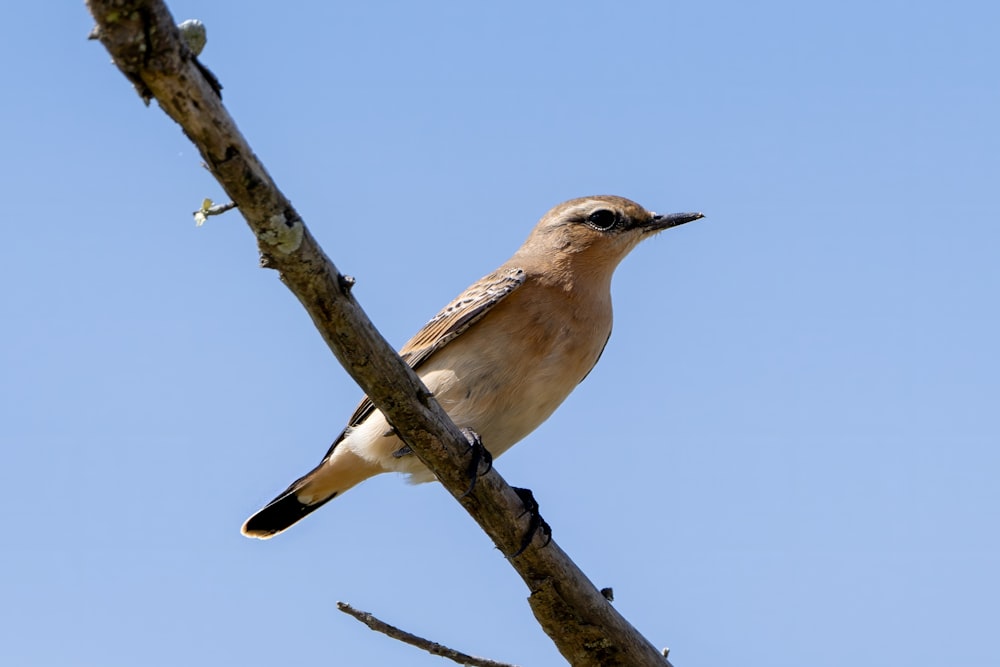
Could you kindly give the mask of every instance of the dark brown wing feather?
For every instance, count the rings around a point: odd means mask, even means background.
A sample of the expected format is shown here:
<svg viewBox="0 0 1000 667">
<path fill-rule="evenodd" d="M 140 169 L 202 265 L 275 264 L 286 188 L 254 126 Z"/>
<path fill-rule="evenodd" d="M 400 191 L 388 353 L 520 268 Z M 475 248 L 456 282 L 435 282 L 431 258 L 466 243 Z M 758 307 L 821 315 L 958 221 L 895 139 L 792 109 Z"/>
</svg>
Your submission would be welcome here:
<svg viewBox="0 0 1000 667">
<path fill-rule="evenodd" d="M 412 368 L 416 369 L 434 354 L 463 333 L 486 315 L 492 308 L 524 283 L 526 275 L 522 268 L 507 267 L 488 275 L 476 282 L 451 302 L 420 329 L 401 349 L 400 356 Z M 350 428 L 360 425 L 376 409 L 366 395 L 362 400 L 352 415 L 345 430 L 337 437 L 324 458 L 329 457 Z"/>
</svg>

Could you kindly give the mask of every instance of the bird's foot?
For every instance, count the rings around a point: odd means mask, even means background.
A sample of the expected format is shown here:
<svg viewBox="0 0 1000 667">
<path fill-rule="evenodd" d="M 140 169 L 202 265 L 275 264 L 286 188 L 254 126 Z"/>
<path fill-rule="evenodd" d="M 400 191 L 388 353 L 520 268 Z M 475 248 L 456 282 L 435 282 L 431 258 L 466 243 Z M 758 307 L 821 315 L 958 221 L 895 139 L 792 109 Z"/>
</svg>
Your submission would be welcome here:
<svg viewBox="0 0 1000 667">
<path fill-rule="evenodd" d="M 469 428 L 461 428 L 462 432 L 465 436 L 470 446 L 470 452 L 471 456 L 468 468 L 468 475 L 470 482 L 468 489 L 462 494 L 461 498 L 468 496 L 474 489 L 479 476 L 487 474 L 492 468 L 493 459 L 492 455 L 483 445 L 480 436 L 473 430 Z M 480 467 L 484 467 L 481 473 Z"/>
<path fill-rule="evenodd" d="M 532 542 L 537 532 L 541 530 L 546 538 L 543 547 L 548 545 L 551 541 L 552 533 L 550 525 L 542 518 L 539 512 L 539 506 L 533 495 L 532 491 L 526 488 L 512 487 L 524 505 L 525 511 L 521 516 L 525 513 L 530 515 L 528 527 L 524 537 L 518 550 L 508 558 L 512 559 L 515 558 L 523 553 Z"/>
</svg>

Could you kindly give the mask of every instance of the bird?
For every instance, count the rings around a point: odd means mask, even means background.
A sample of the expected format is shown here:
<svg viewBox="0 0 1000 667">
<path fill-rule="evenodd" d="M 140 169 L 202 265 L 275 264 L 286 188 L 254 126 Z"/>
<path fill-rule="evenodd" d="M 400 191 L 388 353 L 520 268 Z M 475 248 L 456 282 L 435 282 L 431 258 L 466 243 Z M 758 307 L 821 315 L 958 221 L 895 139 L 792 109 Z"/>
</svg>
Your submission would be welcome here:
<svg viewBox="0 0 1000 667">
<path fill-rule="evenodd" d="M 629 199 L 608 194 L 569 200 L 552 208 L 541 218 L 521 247 L 499 268 L 475 282 L 434 316 L 400 351 L 401 358 L 410 365 L 456 425 L 475 434 L 491 457 L 499 456 L 543 423 L 585 378 L 601 356 L 612 330 L 611 276 L 622 259 L 642 241 L 662 231 L 704 217 L 702 213 L 655 214 Z M 414 484 L 436 479 L 402 441 L 382 413 L 365 396 L 319 464 L 249 518 L 240 529 L 245 536 L 262 539 L 273 537 L 364 480 L 384 472 L 404 472 Z"/>
</svg>

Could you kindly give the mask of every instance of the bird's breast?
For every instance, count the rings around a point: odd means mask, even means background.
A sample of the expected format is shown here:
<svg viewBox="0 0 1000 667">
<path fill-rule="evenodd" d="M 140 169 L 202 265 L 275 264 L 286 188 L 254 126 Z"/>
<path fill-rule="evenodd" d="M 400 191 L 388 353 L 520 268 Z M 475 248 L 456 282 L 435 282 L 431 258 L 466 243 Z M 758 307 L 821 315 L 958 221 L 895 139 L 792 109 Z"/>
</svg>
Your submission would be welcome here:
<svg viewBox="0 0 1000 667">
<path fill-rule="evenodd" d="M 572 299 L 559 290 L 517 291 L 499 304 L 478 323 L 437 353 L 420 367 L 419 374 L 445 410 L 459 426 L 473 428 L 482 438 L 484 444 L 496 457 L 535 429 L 550 416 L 594 366 L 602 351 L 611 329 L 610 298 L 594 300 Z"/>
</svg>

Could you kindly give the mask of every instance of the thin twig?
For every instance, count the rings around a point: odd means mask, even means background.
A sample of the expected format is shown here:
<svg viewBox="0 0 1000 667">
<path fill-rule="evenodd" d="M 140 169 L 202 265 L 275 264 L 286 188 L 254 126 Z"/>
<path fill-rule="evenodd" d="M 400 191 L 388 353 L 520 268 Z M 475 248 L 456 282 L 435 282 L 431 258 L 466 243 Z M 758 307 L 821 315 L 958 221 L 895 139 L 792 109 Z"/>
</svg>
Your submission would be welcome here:
<svg viewBox="0 0 1000 667">
<path fill-rule="evenodd" d="M 202 226 L 206 221 L 209 216 L 214 216 L 222 214 L 237 207 L 236 203 L 231 201 L 224 204 L 216 204 L 210 199 L 206 198 L 203 202 L 202 206 L 198 211 L 192 212 L 197 226 Z"/>
<path fill-rule="evenodd" d="M 387 636 L 424 650 L 432 654 L 449 659 L 460 664 L 475 667 L 517 667 L 511 664 L 473 656 L 466 654 L 413 634 L 384 622 L 367 612 L 355 609 L 349 603 L 337 602 L 337 606 L 339 610 L 350 615 L 370 628 Z"/>
</svg>

